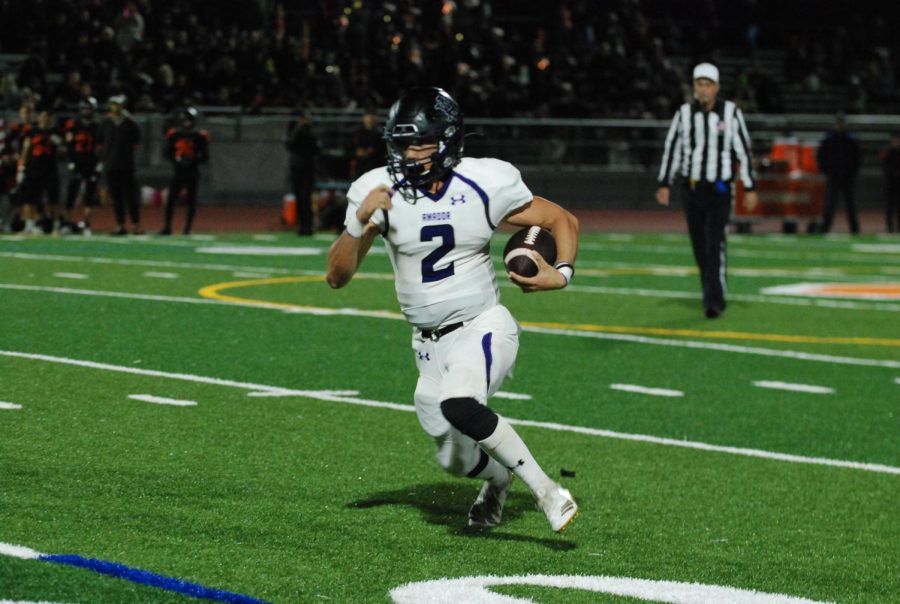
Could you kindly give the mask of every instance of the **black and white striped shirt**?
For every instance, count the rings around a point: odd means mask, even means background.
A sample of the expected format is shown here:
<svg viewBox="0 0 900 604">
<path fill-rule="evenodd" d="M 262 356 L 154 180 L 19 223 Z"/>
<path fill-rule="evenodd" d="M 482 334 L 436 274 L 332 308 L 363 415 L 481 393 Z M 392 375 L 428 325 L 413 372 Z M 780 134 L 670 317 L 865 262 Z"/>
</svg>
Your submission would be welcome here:
<svg viewBox="0 0 900 604">
<path fill-rule="evenodd" d="M 756 182 L 748 133 L 741 111 L 733 101 L 717 100 L 710 112 L 704 112 L 698 102 L 683 104 L 676 113 L 666 138 L 664 152 L 658 179 L 659 186 L 670 186 L 675 175 L 679 174 L 689 181 L 730 182 L 739 177 L 748 191 L 754 189 Z M 739 173 L 735 175 L 735 162 L 739 162 Z"/>
</svg>

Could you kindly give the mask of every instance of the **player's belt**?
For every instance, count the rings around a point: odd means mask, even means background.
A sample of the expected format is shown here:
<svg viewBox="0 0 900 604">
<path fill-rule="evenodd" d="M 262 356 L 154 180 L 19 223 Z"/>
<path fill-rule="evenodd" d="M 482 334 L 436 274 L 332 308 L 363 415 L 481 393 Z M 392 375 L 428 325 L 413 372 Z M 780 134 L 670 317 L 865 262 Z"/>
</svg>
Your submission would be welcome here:
<svg viewBox="0 0 900 604">
<path fill-rule="evenodd" d="M 425 339 L 430 339 L 433 341 L 437 341 L 445 335 L 462 327 L 463 327 L 463 322 L 456 322 L 433 330 L 425 329 L 421 329 L 420 332 Z"/>
</svg>

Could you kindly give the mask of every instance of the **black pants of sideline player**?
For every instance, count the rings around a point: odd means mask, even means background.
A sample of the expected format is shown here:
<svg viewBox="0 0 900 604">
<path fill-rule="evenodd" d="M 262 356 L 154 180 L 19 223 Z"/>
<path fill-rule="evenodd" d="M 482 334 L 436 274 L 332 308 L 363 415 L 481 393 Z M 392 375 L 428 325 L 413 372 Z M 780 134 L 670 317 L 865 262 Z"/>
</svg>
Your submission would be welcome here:
<svg viewBox="0 0 900 604">
<path fill-rule="evenodd" d="M 84 186 L 82 202 L 85 207 L 95 207 L 97 203 L 97 174 L 94 167 L 90 166 L 86 167 L 79 167 L 74 170 L 68 172 L 67 194 L 66 207 L 67 212 L 71 212 L 74 208 L 81 190 L 82 184 Z"/>
<path fill-rule="evenodd" d="M 115 217 L 118 229 L 123 229 L 127 210 L 132 222 L 135 227 L 139 227 L 140 221 L 140 205 L 138 197 L 137 185 L 134 170 L 110 170 L 107 174 L 107 181 L 110 196 L 113 202 Z"/>
<path fill-rule="evenodd" d="M 170 184 L 165 213 L 165 225 L 163 233 L 171 233 L 172 222 L 175 208 L 179 200 L 181 191 L 185 191 L 187 206 L 187 215 L 183 233 L 186 235 L 190 233 L 196 213 L 198 184 L 199 180 L 199 170 L 195 168 L 176 169 L 173 179 Z"/>
<path fill-rule="evenodd" d="M 291 191 L 294 195 L 296 200 L 298 234 L 303 235 L 311 235 L 314 229 L 313 222 L 312 199 L 312 193 L 315 177 L 313 170 L 303 166 L 299 166 L 291 165 L 290 172 Z"/>
<path fill-rule="evenodd" d="M 60 180 L 55 164 L 51 169 L 28 171 L 16 194 L 15 199 L 19 205 L 32 204 L 39 215 L 46 213 L 45 203 L 54 208 L 59 204 L 60 186 Z"/>
<path fill-rule="evenodd" d="M 828 233 L 831 229 L 834 219 L 839 195 L 843 197 L 844 201 L 850 230 L 852 234 L 858 234 L 860 230 L 855 195 L 855 181 L 851 180 L 847 181 L 829 178 L 827 182 L 826 198 L 822 229 L 822 233 Z"/>
<path fill-rule="evenodd" d="M 703 292 L 703 304 L 708 318 L 715 318 L 725 311 L 727 252 L 727 231 L 731 210 L 731 187 L 727 184 L 721 184 L 717 187 L 711 183 L 699 182 L 693 186 L 686 184 L 684 188 L 684 207 L 695 260 L 699 271 Z"/>
</svg>

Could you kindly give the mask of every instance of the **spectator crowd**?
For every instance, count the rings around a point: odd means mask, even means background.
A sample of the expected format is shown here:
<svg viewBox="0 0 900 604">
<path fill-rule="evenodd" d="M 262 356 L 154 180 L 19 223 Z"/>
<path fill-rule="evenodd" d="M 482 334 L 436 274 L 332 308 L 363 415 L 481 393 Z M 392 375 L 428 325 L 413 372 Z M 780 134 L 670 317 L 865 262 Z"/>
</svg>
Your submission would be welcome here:
<svg viewBox="0 0 900 604">
<path fill-rule="evenodd" d="M 577 0 L 525 3 L 510 0 L 386 0 L 117 0 L 0 0 L 0 53 L 25 57 L 0 79 L 0 93 L 7 108 L 15 108 L 24 100 L 37 100 L 52 109 L 72 109 L 84 98 L 125 94 L 132 110 L 169 112 L 187 104 L 206 106 L 237 106 L 248 112 L 298 105 L 341 108 L 386 107 L 402 88 L 415 84 L 440 84 L 457 98 L 469 116 L 668 117 L 690 92 L 686 68 L 701 59 L 715 61 L 727 52 L 747 59 L 730 92 L 752 110 L 775 112 L 784 110 L 779 80 L 813 90 L 824 84 L 844 85 L 851 91 L 849 111 L 872 111 L 899 99 L 896 79 L 898 43 L 888 26 L 893 17 L 883 4 L 861 0 L 847 13 L 807 0 L 787 4 L 766 0 L 651 2 L 647 0 Z M 753 60 L 765 48 L 786 50 L 782 76 L 776 78 Z"/>
</svg>

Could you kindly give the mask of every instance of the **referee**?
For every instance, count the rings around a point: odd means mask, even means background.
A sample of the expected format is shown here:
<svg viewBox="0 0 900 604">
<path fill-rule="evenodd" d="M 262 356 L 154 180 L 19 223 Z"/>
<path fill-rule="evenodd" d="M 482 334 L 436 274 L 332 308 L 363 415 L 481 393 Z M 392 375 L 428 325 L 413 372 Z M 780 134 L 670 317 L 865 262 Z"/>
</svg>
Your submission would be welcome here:
<svg viewBox="0 0 900 604">
<path fill-rule="evenodd" d="M 668 207 L 673 179 L 678 175 L 683 194 L 685 212 L 695 258 L 700 274 L 703 291 L 703 301 L 706 318 L 716 318 L 725 311 L 726 271 L 726 234 L 732 206 L 732 180 L 740 177 L 746 189 L 745 205 L 750 211 L 758 204 L 749 138 L 741 111 L 732 101 L 716 99 L 720 88 L 718 68 L 709 63 L 700 63 L 693 70 L 694 103 L 684 103 L 676 112 L 667 135 L 658 179 L 657 202 Z M 736 169 L 735 160 L 740 164 Z"/>
</svg>

